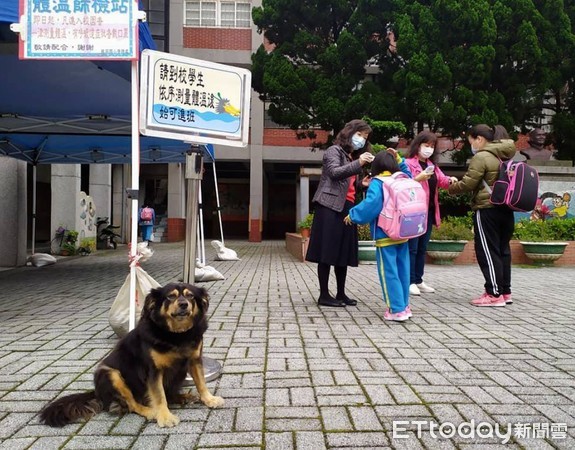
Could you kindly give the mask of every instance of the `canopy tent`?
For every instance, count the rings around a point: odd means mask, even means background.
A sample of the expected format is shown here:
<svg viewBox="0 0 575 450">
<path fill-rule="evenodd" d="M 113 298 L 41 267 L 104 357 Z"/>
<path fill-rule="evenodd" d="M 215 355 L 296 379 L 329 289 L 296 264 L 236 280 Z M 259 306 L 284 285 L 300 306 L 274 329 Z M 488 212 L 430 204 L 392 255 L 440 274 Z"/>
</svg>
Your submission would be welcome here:
<svg viewBox="0 0 575 450">
<path fill-rule="evenodd" d="M 0 100 L 0 154 L 26 161 L 34 166 L 33 218 L 35 215 L 35 168 L 37 164 L 59 164 L 63 163 L 80 164 L 133 164 L 132 144 L 133 140 L 132 107 L 132 65 L 130 61 L 65 60 L 19 60 L 16 35 L 9 30 L 8 24 L 19 22 L 19 0 L 2 0 L 0 7 L 0 84 L 4 87 Z M 139 163 L 184 163 L 191 144 L 180 141 L 139 135 Z M 139 22 L 139 50 L 156 48 L 146 22 Z M 214 151 L 212 145 L 202 145 L 203 153 L 207 161 L 214 161 Z"/>
<path fill-rule="evenodd" d="M 72 135 L 56 134 L 52 135 L 7 133 L 0 132 L 0 154 L 13 157 L 34 164 L 91 164 L 95 163 L 106 164 L 131 164 L 131 136 L 83 134 Z M 186 152 L 190 149 L 190 145 L 180 141 L 151 137 L 140 136 L 140 163 L 164 163 L 185 162 Z M 211 161 L 210 152 L 204 152 Z"/>
</svg>

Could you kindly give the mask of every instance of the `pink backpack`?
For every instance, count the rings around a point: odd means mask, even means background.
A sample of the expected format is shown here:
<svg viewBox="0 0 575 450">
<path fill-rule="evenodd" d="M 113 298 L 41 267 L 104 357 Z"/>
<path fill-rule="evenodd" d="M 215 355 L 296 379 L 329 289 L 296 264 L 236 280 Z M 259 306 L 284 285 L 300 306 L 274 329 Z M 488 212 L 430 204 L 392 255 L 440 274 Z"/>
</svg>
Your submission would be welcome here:
<svg viewBox="0 0 575 450">
<path fill-rule="evenodd" d="M 378 225 L 390 238 L 395 240 L 406 239 L 417 237 L 425 233 L 427 229 L 428 205 L 427 196 L 421 184 L 400 171 L 399 171 L 387 177 L 376 177 L 382 181 L 383 193 L 383 207 L 378 218 Z"/>
<path fill-rule="evenodd" d="M 153 211 L 152 209 L 148 207 L 144 207 L 141 211 L 140 215 L 140 219 L 143 221 L 152 221 L 153 219 Z"/>
</svg>

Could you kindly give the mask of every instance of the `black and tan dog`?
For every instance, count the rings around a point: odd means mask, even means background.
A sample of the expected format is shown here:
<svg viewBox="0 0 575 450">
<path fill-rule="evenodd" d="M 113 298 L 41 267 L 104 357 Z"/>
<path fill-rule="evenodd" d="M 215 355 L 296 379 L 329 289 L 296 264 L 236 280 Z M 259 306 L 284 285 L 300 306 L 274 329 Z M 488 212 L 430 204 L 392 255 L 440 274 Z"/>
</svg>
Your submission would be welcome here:
<svg viewBox="0 0 575 450">
<path fill-rule="evenodd" d="M 207 328 L 207 313 L 209 297 L 205 289 L 183 283 L 172 283 L 152 290 L 146 299 L 138 325 L 120 341 L 111 353 L 100 363 L 94 374 L 95 390 L 63 397 L 47 405 L 40 414 L 40 420 L 47 425 L 60 427 L 80 419 L 85 420 L 102 411 L 123 412 L 135 412 L 150 420 L 155 419 L 160 427 L 171 427 L 179 424 L 179 418 L 170 412 L 168 403 L 187 403 L 195 396 L 179 393 L 187 373 L 191 373 L 201 401 L 210 408 L 223 406 L 224 400 L 211 394 L 206 385 L 202 361 L 203 335 Z"/>
</svg>

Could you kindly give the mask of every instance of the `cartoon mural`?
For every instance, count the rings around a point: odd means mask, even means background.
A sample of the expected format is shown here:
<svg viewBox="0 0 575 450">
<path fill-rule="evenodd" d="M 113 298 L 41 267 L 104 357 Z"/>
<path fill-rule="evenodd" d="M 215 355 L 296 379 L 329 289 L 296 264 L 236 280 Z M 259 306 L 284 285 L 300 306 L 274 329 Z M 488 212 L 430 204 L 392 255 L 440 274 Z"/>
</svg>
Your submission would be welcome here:
<svg viewBox="0 0 575 450">
<path fill-rule="evenodd" d="M 550 218 L 558 218 L 565 219 L 575 217 L 575 202 L 571 202 L 571 200 L 575 194 L 575 191 L 564 191 L 559 193 L 553 192 L 545 192 L 540 195 L 533 211 L 529 213 L 517 212 L 515 214 L 515 218 L 516 222 L 525 218 L 529 218 L 532 220 L 542 220 Z"/>
<path fill-rule="evenodd" d="M 96 235 L 96 226 L 95 222 L 96 212 L 96 208 L 93 200 L 91 196 L 87 195 L 84 191 L 80 191 L 77 198 L 78 198 L 79 210 L 78 208 L 79 216 L 76 220 L 77 231 L 79 232 L 79 244 L 84 239 L 95 239 Z"/>
</svg>

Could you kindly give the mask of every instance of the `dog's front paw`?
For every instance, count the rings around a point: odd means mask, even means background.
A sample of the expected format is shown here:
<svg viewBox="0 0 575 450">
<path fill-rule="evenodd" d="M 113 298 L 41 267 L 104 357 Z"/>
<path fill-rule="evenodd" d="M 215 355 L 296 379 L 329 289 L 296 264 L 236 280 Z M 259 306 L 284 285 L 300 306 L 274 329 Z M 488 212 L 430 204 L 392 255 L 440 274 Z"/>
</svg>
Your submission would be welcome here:
<svg viewBox="0 0 575 450">
<path fill-rule="evenodd" d="M 180 420 L 177 416 L 173 414 L 168 411 L 168 412 L 163 414 L 159 414 L 157 417 L 157 422 L 158 426 L 163 428 L 166 427 L 173 427 L 179 424 Z"/>
<path fill-rule="evenodd" d="M 201 399 L 202 403 L 208 407 L 211 408 L 215 408 L 223 406 L 225 402 L 223 398 L 218 396 L 209 395 Z"/>
</svg>

